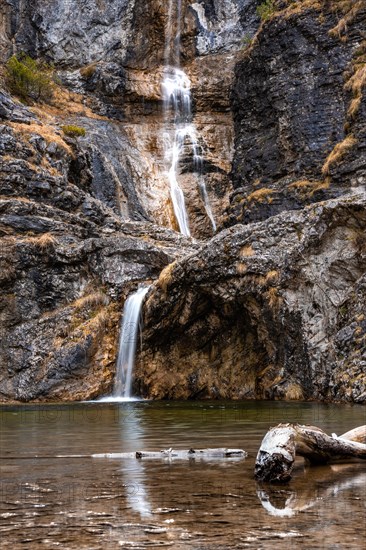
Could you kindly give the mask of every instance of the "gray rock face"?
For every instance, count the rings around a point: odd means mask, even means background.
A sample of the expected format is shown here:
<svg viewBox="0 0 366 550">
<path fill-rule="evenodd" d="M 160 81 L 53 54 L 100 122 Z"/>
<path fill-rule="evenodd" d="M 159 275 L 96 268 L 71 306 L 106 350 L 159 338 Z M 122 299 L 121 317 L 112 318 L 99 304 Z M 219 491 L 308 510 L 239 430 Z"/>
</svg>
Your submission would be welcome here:
<svg viewBox="0 0 366 550">
<path fill-rule="evenodd" d="M 364 99 L 358 113 L 350 118 L 349 112 L 352 95 L 345 82 L 352 74 L 357 52 L 362 50 L 359 29 L 364 27 L 365 11 L 361 8 L 347 26 L 347 40 L 342 40 L 334 30 L 339 17 L 326 2 L 322 10 L 310 9 L 278 16 L 263 26 L 252 47 L 248 48 L 236 69 L 236 80 L 232 95 L 235 126 L 235 152 L 233 164 L 233 182 L 235 189 L 229 212 L 231 223 L 259 221 L 284 210 L 301 208 L 306 204 L 338 196 L 366 183 L 366 157 L 364 141 L 365 128 L 364 117 Z M 348 136 L 355 137 L 356 144 L 325 172 L 324 168 L 327 158 L 337 145 L 343 142 Z M 264 189 L 266 193 L 259 194 L 259 189 Z"/>
<path fill-rule="evenodd" d="M 20 123 L 28 124 L 36 120 L 36 116 L 30 111 L 22 105 L 20 103 L 16 103 L 11 99 L 10 95 L 0 90 L 0 120 L 8 120 Z"/>
<path fill-rule="evenodd" d="M 14 41 L 17 50 L 24 50 L 36 57 L 45 57 L 58 65 L 79 67 L 93 61 L 118 56 L 122 58 L 126 53 L 130 38 L 134 0 L 114 0 L 110 2 L 103 1 L 97 2 L 90 0 L 78 0 L 71 2 L 64 0 L 53 0 L 49 1 L 37 0 L 31 3 L 20 0 L 6 0 L 12 12 L 11 24 L 7 26 L 5 34 L 8 41 Z"/>
<path fill-rule="evenodd" d="M 262 2 L 259 0 L 210 0 L 202 2 L 191 2 L 191 9 L 195 16 L 197 29 L 196 46 L 199 55 L 206 55 L 210 53 L 216 53 L 229 52 L 239 48 L 243 47 L 243 40 L 252 38 L 257 30 L 259 25 L 259 18 L 256 12 L 256 7 Z"/>
<path fill-rule="evenodd" d="M 364 400 L 366 387 L 366 371 L 362 366 L 366 354 L 364 316 L 360 309 L 364 299 L 364 275 L 366 266 L 363 237 L 366 226 L 366 194 L 332 201 L 297 212 L 283 213 L 266 221 L 248 226 L 238 225 L 212 239 L 197 253 L 175 263 L 162 273 L 146 303 L 144 319 L 144 349 L 139 358 L 136 386 L 145 396 L 160 398 L 190 398 L 194 397 Z M 347 349 L 352 349 L 352 358 L 348 356 Z"/>
</svg>

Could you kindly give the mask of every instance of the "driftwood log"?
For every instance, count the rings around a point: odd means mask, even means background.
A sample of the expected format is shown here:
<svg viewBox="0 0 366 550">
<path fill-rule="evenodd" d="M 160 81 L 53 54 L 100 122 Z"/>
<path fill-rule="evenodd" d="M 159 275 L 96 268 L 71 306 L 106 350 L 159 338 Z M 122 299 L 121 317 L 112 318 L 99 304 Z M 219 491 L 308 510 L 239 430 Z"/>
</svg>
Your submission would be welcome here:
<svg viewBox="0 0 366 550">
<path fill-rule="evenodd" d="M 366 425 L 356 428 L 340 436 L 334 434 L 330 436 L 320 429 L 316 427 L 297 424 L 281 424 L 269 430 L 263 440 L 256 459 L 254 478 L 260 481 L 273 482 L 288 482 L 292 476 L 292 472 L 296 455 L 303 457 L 311 464 L 325 464 L 334 461 L 356 459 L 366 459 Z"/>
<path fill-rule="evenodd" d="M 171 448 L 166 450 L 156 451 L 137 451 L 134 453 L 119 453 L 97 454 L 91 456 L 94 458 L 111 458 L 115 459 L 124 458 L 151 459 L 203 459 L 222 458 L 239 457 L 244 458 L 248 455 L 244 450 L 240 449 L 216 448 L 199 449 L 179 450 L 174 450 Z"/>
</svg>

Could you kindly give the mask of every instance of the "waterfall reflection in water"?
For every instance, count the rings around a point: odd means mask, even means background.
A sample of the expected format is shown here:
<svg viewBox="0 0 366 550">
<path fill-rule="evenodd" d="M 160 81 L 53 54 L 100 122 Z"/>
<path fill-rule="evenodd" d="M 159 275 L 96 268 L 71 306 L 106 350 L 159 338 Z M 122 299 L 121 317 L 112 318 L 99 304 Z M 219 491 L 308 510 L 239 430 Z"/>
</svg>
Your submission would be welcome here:
<svg viewBox="0 0 366 550">
<path fill-rule="evenodd" d="M 292 482 L 284 487 L 258 485 L 253 478 L 254 461 L 261 441 L 268 428 L 282 421 L 316 424 L 327 432 L 342 432 L 366 422 L 364 407 L 331 406 L 308 403 L 230 402 L 139 402 L 115 404 L 99 403 L 63 405 L 11 406 L 2 408 L 0 440 L 2 455 L 0 518 L 2 522 L 1 548 L 66 548 L 72 550 L 171 547 L 178 550 L 228 550 L 243 548 L 287 548 L 289 538 L 293 548 L 362 548 L 366 542 L 365 515 L 365 464 L 355 464 L 341 471 L 334 471 L 335 466 L 305 469 L 299 465 Z M 242 447 L 250 454 L 245 460 L 171 461 L 167 460 L 141 461 L 130 459 L 55 458 L 55 455 L 86 455 L 172 448 L 185 448 L 194 447 Z M 294 513 L 278 517 L 263 506 L 258 496 L 278 510 L 288 507 Z"/>
</svg>

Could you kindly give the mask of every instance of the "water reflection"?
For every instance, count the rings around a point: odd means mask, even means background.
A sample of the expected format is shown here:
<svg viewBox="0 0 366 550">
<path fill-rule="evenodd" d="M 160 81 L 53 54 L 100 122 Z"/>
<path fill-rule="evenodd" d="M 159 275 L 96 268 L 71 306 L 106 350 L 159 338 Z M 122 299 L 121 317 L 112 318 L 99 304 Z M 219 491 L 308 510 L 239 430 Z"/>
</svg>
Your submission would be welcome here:
<svg viewBox="0 0 366 550">
<path fill-rule="evenodd" d="M 68 405 L 5 407 L 1 410 L 0 446 L 2 454 L 0 492 L 1 549 L 37 548 L 77 550 L 128 548 L 142 549 L 169 546 L 177 550 L 229 550 L 248 548 L 271 550 L 284 544 L 283 539 L 291 538 L 291 547 L 300 548 L 337 548 L 360 549 L 366 540 L 365 525 L 365 488 L 366 464 L 355 464 L 346 470 L 322 467 L 297 472 L 289 486 L 257 486 L 253 476 L 255 458 L 261 441 L 270 426 L 280 422 L 295 421 L 317 425 L 329 433 L 342 433 L 365 422 L 365 409 L 361 407 L 249 402 L 167 402 L 93 403 Z M 246 459 L 200 460 L 137 460 L 133 458 L 118 458 L 114 453 L 133 453 L 139 450 L 159 450 L 170 448 L 178 449 L 213 447 L 244 448 L 249 453 Z M 110 453 L 111 457 L 96 459 L 91 455 Z M 282 517 L 270 511 L 284 510 Z M 257 494 L 260 489 L 262 493 L 263 506 Z"/>
<path fill-rule="evenodd" d="M 302 480 L 298 481 L 294 480 L 291 484 L 285 487 L 273 486 L 265 489 L 258 483 L 257 495 L 263 507 L 270 515 L 278 517 L 292 517 L 297 514 L 315 506 L 322 506 L 325 500 L 332 498 L 338 498 L 341 492 L 351 489 L 358 488 L 366 489 L 366 473 L 365 468 L 362 464 L 358 465 L 352 464 L 335 464 L 335 465 L 313 468 L 309 468 L 308 474 Z"/>
<path fill-rule="evenodd" d="M 145 465 L 139 460 L 121 460 L 121 470 L 123 477 L 127 500 L 132 509 L 138 512 L 142 518 L 151 516 L 151 506 L 146 487 L 146 480 Z M 141 411 L 133 406 L 127 406 L 127 411 L 128 422 L 121 416 L 119 416 L 119 424 L 121 443 L 125 441 L 129 441 L 130 445 L 136 450 L 142 449 L 145 438 L 144 426 L 141 420 Z"/>
</svg>

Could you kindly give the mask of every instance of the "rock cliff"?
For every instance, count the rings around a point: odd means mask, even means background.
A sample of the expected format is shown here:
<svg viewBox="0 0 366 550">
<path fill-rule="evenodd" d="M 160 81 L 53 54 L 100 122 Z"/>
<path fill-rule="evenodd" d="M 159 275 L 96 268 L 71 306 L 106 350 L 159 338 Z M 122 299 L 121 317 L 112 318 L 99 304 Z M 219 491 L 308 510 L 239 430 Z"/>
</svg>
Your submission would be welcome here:
<svg viewBox="0 0 366 550">
<path fill-rule="evenodd" d="M 133 0 L 93 1 L 6 0 L 1 6 L 0 41 L 1 62 L 0 125 L 1 346 L 0 395 L 4 401 L 89 399 L 109 392 L 113 383 L 119 324 L 124 298 L 141 282 L 155 282 L 146 301 L 143 349 L 138 354 L 135 389 L 146 397 L 169 398 L 209 397 L 346 400 L 360 402 L 366 401 L 365 248 L 366 104 L 364 95 L 366 51 L 364 2 L 340 0 L 336 6 L 327 0 L 276 1 L 267 20 L 261 22 L 256 11 L 262 0 L 182 0 L 181 63 L 192 84 L 194 122 L 204 156 L 202 170 L 219 235 L 214 236 L 200 193 L 191 151 L 183 155 L 179 176 L 195 241 L 176 233 L 164 158 L 161 78 L 164 66 L 169 2 Z M 50 103 L 24 105 L 6 91 L 4 64 L 11 55 L 22 51 L 53 64 L 57 75 L 56 94 Z M 61 130 L 64 124 L 75 124 L 85 129 L 86 137 L 70 138 Z"/>
<path fill-rule="evenodd" d="M 365 185 L 366 170 L 365 127 L 366 104 L 364 96 L 360 91 L 363 86 L 366 45 L 364 33 L 366 9 L 362 2 L 339 2 L 336 7 L 330 2 L 287 2 L 289 7 L 275 14 L 271 20 L 265 23 L 236 66 L 236 78 L 232 93 L 232 101 L 235 125 L 235 150 L 232 173 L 234 189 L 229 210 L 229 225 L 238 221 L 248 223 L 261 220 L 285 210 L 301 208 L 305 205 L 341 195 Z"/>
<path fill-rule="evenodd" d="M 167 398 L 216 397 L 228 398 L 347 399 L 362 402 L 366 397 L 365 356 L 365 314 L 361 311 L 364 298 L 366 206 L 365 194 L 325 202 L 297 211 L 286 212 L 262 222 L 245 226 L 237 225 L 221 233 L 196 253 L 169 266 L 163 271 L 145 305 L 144 328 L 144 350 L 139 359 L 137 378 L 142 395 Z"/>
</svg>

